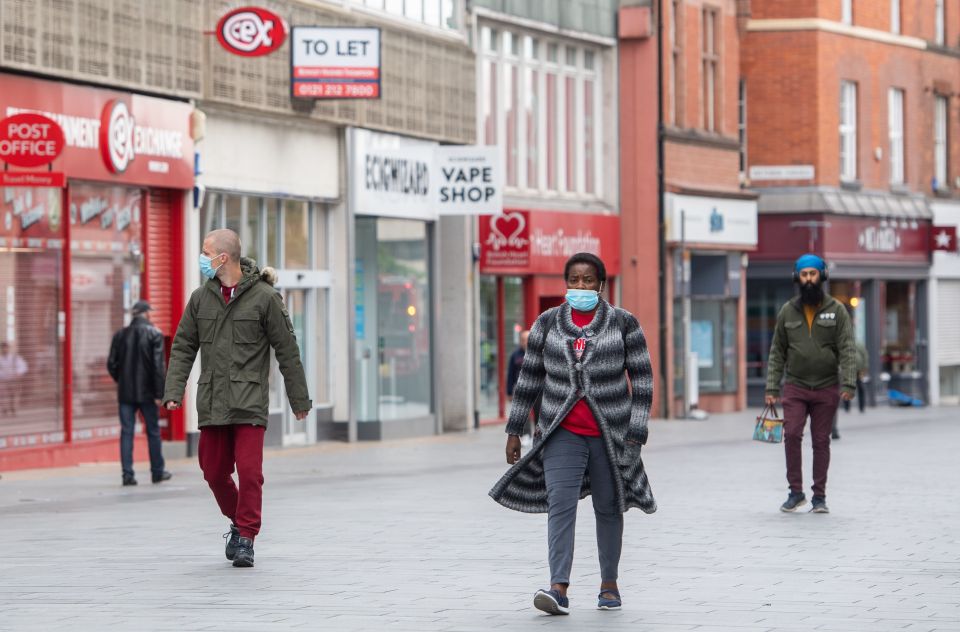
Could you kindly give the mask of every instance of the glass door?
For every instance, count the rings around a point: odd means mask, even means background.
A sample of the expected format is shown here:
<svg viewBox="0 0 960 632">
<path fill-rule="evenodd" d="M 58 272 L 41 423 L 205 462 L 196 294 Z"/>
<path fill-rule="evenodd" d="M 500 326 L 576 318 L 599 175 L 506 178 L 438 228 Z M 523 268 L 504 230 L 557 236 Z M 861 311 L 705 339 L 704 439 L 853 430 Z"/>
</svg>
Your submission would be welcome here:
<svg viewBox="0 0 960 632">
<path fill-rule="evenodd" d="M 308 300 L 311 290 L 301 289 L 287 289 L 282 292 L 300 350 L 301 361 L 307 374 L 307 382 L 311 385 L 311 362 L 313 355 L 311 347 L 312 337 L 308 337 Z M 308 441 L 307 422 L 311 419 L 312 415 L 303 420 L 297 420 L 287 401 L 285 390 L 282 395 L 283 445 L 305 445 Z M 279 370 L 279 366 L 275 364 L 275 370 L 271 381 L 283 390 L 283 377 Z"/>
</svg>

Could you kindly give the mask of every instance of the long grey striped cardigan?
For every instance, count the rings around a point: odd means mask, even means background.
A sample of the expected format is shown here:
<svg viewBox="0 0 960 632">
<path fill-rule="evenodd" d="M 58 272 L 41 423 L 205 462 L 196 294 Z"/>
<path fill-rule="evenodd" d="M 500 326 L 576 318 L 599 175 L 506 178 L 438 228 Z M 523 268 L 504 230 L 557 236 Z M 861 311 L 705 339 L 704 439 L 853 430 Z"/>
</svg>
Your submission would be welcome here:
<svg viewBox="0 0 960 632">
<path fill-rule="evenodd" d="M 653 377 L 649 355 L 642 329 L 634 316 L 601 300 L 593 321 L 583 329 L 573 324 L 570 306 L 566 303 L 541 314 L 531 329 L 526 353 L 514 394 L 506 430 L 510 434 L 521 434 L 538 395 L 543 394 L 538 426 L 541 437 L 506 473 L 489 492 L 491 497 L 508 508 L 529 513 L 547 512 L 548 504 L 541 453 L 543 446 L 578 400 L 583 396 L 597 420 L 611 465 L 620 513 L 636 506 L 649 514 L 657 510 L 640 455 L 640 445 L 627 443 L 627 438 L 640 444 L 646 443 L 653 388 Z M 573 345 L 580 336 L 586 338 L 586 348 L 578 362 Z M 591 493 L 589 475 L 585 472 L 581 492 L 581 499 Z M 552 319 L 553 324 L 549 331 L 544 330 Z M 633 394 L 628 390 L 627 373 Z"/>
</svg>

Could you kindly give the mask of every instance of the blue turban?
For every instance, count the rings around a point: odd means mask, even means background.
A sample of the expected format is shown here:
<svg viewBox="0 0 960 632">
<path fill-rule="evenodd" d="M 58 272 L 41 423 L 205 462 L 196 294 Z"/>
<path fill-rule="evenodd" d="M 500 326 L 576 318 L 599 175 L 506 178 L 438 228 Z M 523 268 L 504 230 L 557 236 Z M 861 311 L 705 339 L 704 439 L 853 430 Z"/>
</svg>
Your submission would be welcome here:
<svg viewBox="0 0 960 632">
<path fill-rule="evenodd" d="M 806 268 L 816 268 L 822 273 L 826 270 L 826 264 L 822 258 L 814 254 L 805 254 L 798 258 L 795 264 L 795 272 L 797 273 Z"/>
</svg>

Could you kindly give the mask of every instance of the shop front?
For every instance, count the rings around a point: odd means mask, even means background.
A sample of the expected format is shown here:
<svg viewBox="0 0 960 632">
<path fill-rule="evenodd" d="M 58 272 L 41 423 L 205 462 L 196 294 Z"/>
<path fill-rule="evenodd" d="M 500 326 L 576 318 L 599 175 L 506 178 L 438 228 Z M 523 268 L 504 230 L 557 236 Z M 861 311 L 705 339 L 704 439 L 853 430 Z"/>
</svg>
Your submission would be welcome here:
<svg viewBox="0 0 960 632">
<path fill-rule="evenodd" d="M 228 227 L 241 237 L 242 255 L 278 271 L 277 288 L 283 297 L 296 334 L 314 408 L 305 420 L 297 420 L 288 404 L 278 364 L 272 359 L 269 389 L 269 421 L 265 442 L 269 445 L 304 445 L 318 440 L 318 428 L 335 418 L 338 386 L 333 363 L 332 332 L 346 325 L 341 314 L 332 308 L 332 291 L 348 282 L 344 265 L 337 265 L 346 233 L 340 206 L 341 188 L 340 134 L 335 127 L 284 119 L 272 121 L 259 117 L 245 116 L 204 105 L 206 133 L 198 148 L 203 198 L 195 223 L 191 222 L 188 263 L 194 267 L 188 292 L 203 282 L 194 262 L 207 232 Z M 188 426 L 192 440 L 198 437 L 194 410 L 189 411 Z M 195 388 L 197 375 L 192 375 L 189 388 Z M 333 270 L 343 270 L 337 277 Z"/>
<path fill-rule="evenodd" d="M 812 252 L 826 259 L 829 275 L 828 292 L 847 306 L 853 318 L 856 342 L 866 348 L 869 365 L 866 370 L 865 389 L 868 405 L 887 401 L 889 388 L 929 403 L 930 320 L 927 308 L 930 277 L 931 213 L 922 199 L 905 198 L 900 206 L 890 209 L 891 216 L 881 218 L 822 213 L 761 215 L 758 251 L 751 258 L 747 284 L 748 304 L 748 338 L 747 347 L 749 399 L 751 405 L 762 405 L 768 353 L 777 314 L 782 304 L 797 294 L 791 278 L 793 262 L 803 253 Z"/>
<path fill-rule="evenodd" d="M 352 308 L 350 334 L 352 367 L 351 376 L 352 405 L 349 423 L 335 423 L 329 432 L 355 440 L 376 440 L 438 433 L 441 428 L 436 398 L 436 334 L 435 319 L 437 300 L 435 285 L 438 212 L 430 187 L 435 143 L 351 127 L 347 136 L 351 158 L 349 207 L 352 215 Z"/>
<path fill-rule="evenodd" d="M 750 254 L 757 246 L 757 202 L 753 196 L 711 197 L 666 193 L 665 210 L 667 221 L 667 255 L 672 264 L 665 274 L 667 322 L 672 324 L 672 335 L 668 340 L 667 392 L 674 394 L 668 402 L 667 417 L 684 417 L 693 409 L 716 413 L 742 410 L 746 404 L 745 354 L 746 348 L 746 269 Z"/>
<path fill-rule="evenodd" d="M 957 235 L 960 230 L 960 202 L 943 200 L 930 203 L 934 214 L 931 246 L 933 250 L 928 312 L 932 321 L 930 325 L 931 336 L 930 373 L 931 404 L 960 405 L 960 320 L 957 316 L 960 312 L 960 250 L 958 250 Z"/>
<path fill-rule="evenodd" d="M 607 300 L 617 303 L 617 284 L 621 268 L 620 239 L 620 219 L 618 215 L 518 209 L 505 209 L 503 214 L 479 217 L 479 237 L 480 255 L 478 363 L 479 396 L 477 406 L 480 419 L 485 421 L 502 420 L 508 411 L 505 386 L 508 358 L 519 345 L 521 331 L 529 329 L 544 310 L 564 303 L 566 288 L 563 272 L 567 258 L 578 252 L 590 252 L 600 257 L 606 267 L 608 277 L 602 293 Z"/>
<path fill-rule="evenodd" d="M 0 73 L 0 118 L 26 113 L 40 114 L 62 129 L 65 148 L 51 164 L 34 174 L 45 175 L 52 186 L 22 186 L 39 181 L 22 178 L 23 170 L 6 166 L 0 190 L 0 340 L 17 367 L 3 389 L 12 394 L 0 413 L 0 470 L 117 458 L 118 413 L 115 386 L 105 367 L 113 333 L 129 322 L 129 308 L 140 298 L 153 305 L 152 320 L 165 336 L 168 349 L 182 309 L 182 231 L 184 202 L 193 184 L 193 145 L 190 132 L 191 106 L 186 103 Z M 184 439 L 183 415 L 174 412 L 161 420 L 166 440 Z"/>
</svg>

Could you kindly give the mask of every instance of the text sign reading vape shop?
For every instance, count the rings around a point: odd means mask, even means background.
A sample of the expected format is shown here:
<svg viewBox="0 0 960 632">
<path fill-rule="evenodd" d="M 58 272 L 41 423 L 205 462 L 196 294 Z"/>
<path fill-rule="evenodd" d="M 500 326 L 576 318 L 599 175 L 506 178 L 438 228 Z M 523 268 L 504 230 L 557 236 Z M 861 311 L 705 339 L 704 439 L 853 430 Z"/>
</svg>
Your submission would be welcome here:
<svg viewBox="0 0 960 632">
<path fill-rule="evenodd" d="M 22 167 L 37 167 L 46 165 L 55 160 L 64 149 L 65 141 L 63 130 L 57 122 L 45 116 L 33 113 L 19 113 L 0 120 L 0 161 Z"/>
<path fill-rule="evenodd" d="M 291 88 L 293 97 L 322 99 L 337 98 L 360 99 L 375 99 L 380 97 L 380 28 L 325 27 L 293 27 L 291 52 Z"/>
<path fill-rule="evenodd" d="M 440 214 L 499 214 L 502 210 L 503 173 L 500 164 L 500 152 L 497 146 L 444 146 L 436 148 L 434 153 L 435 175 L 438 179 L 438 210 Z"/>
</svg>

